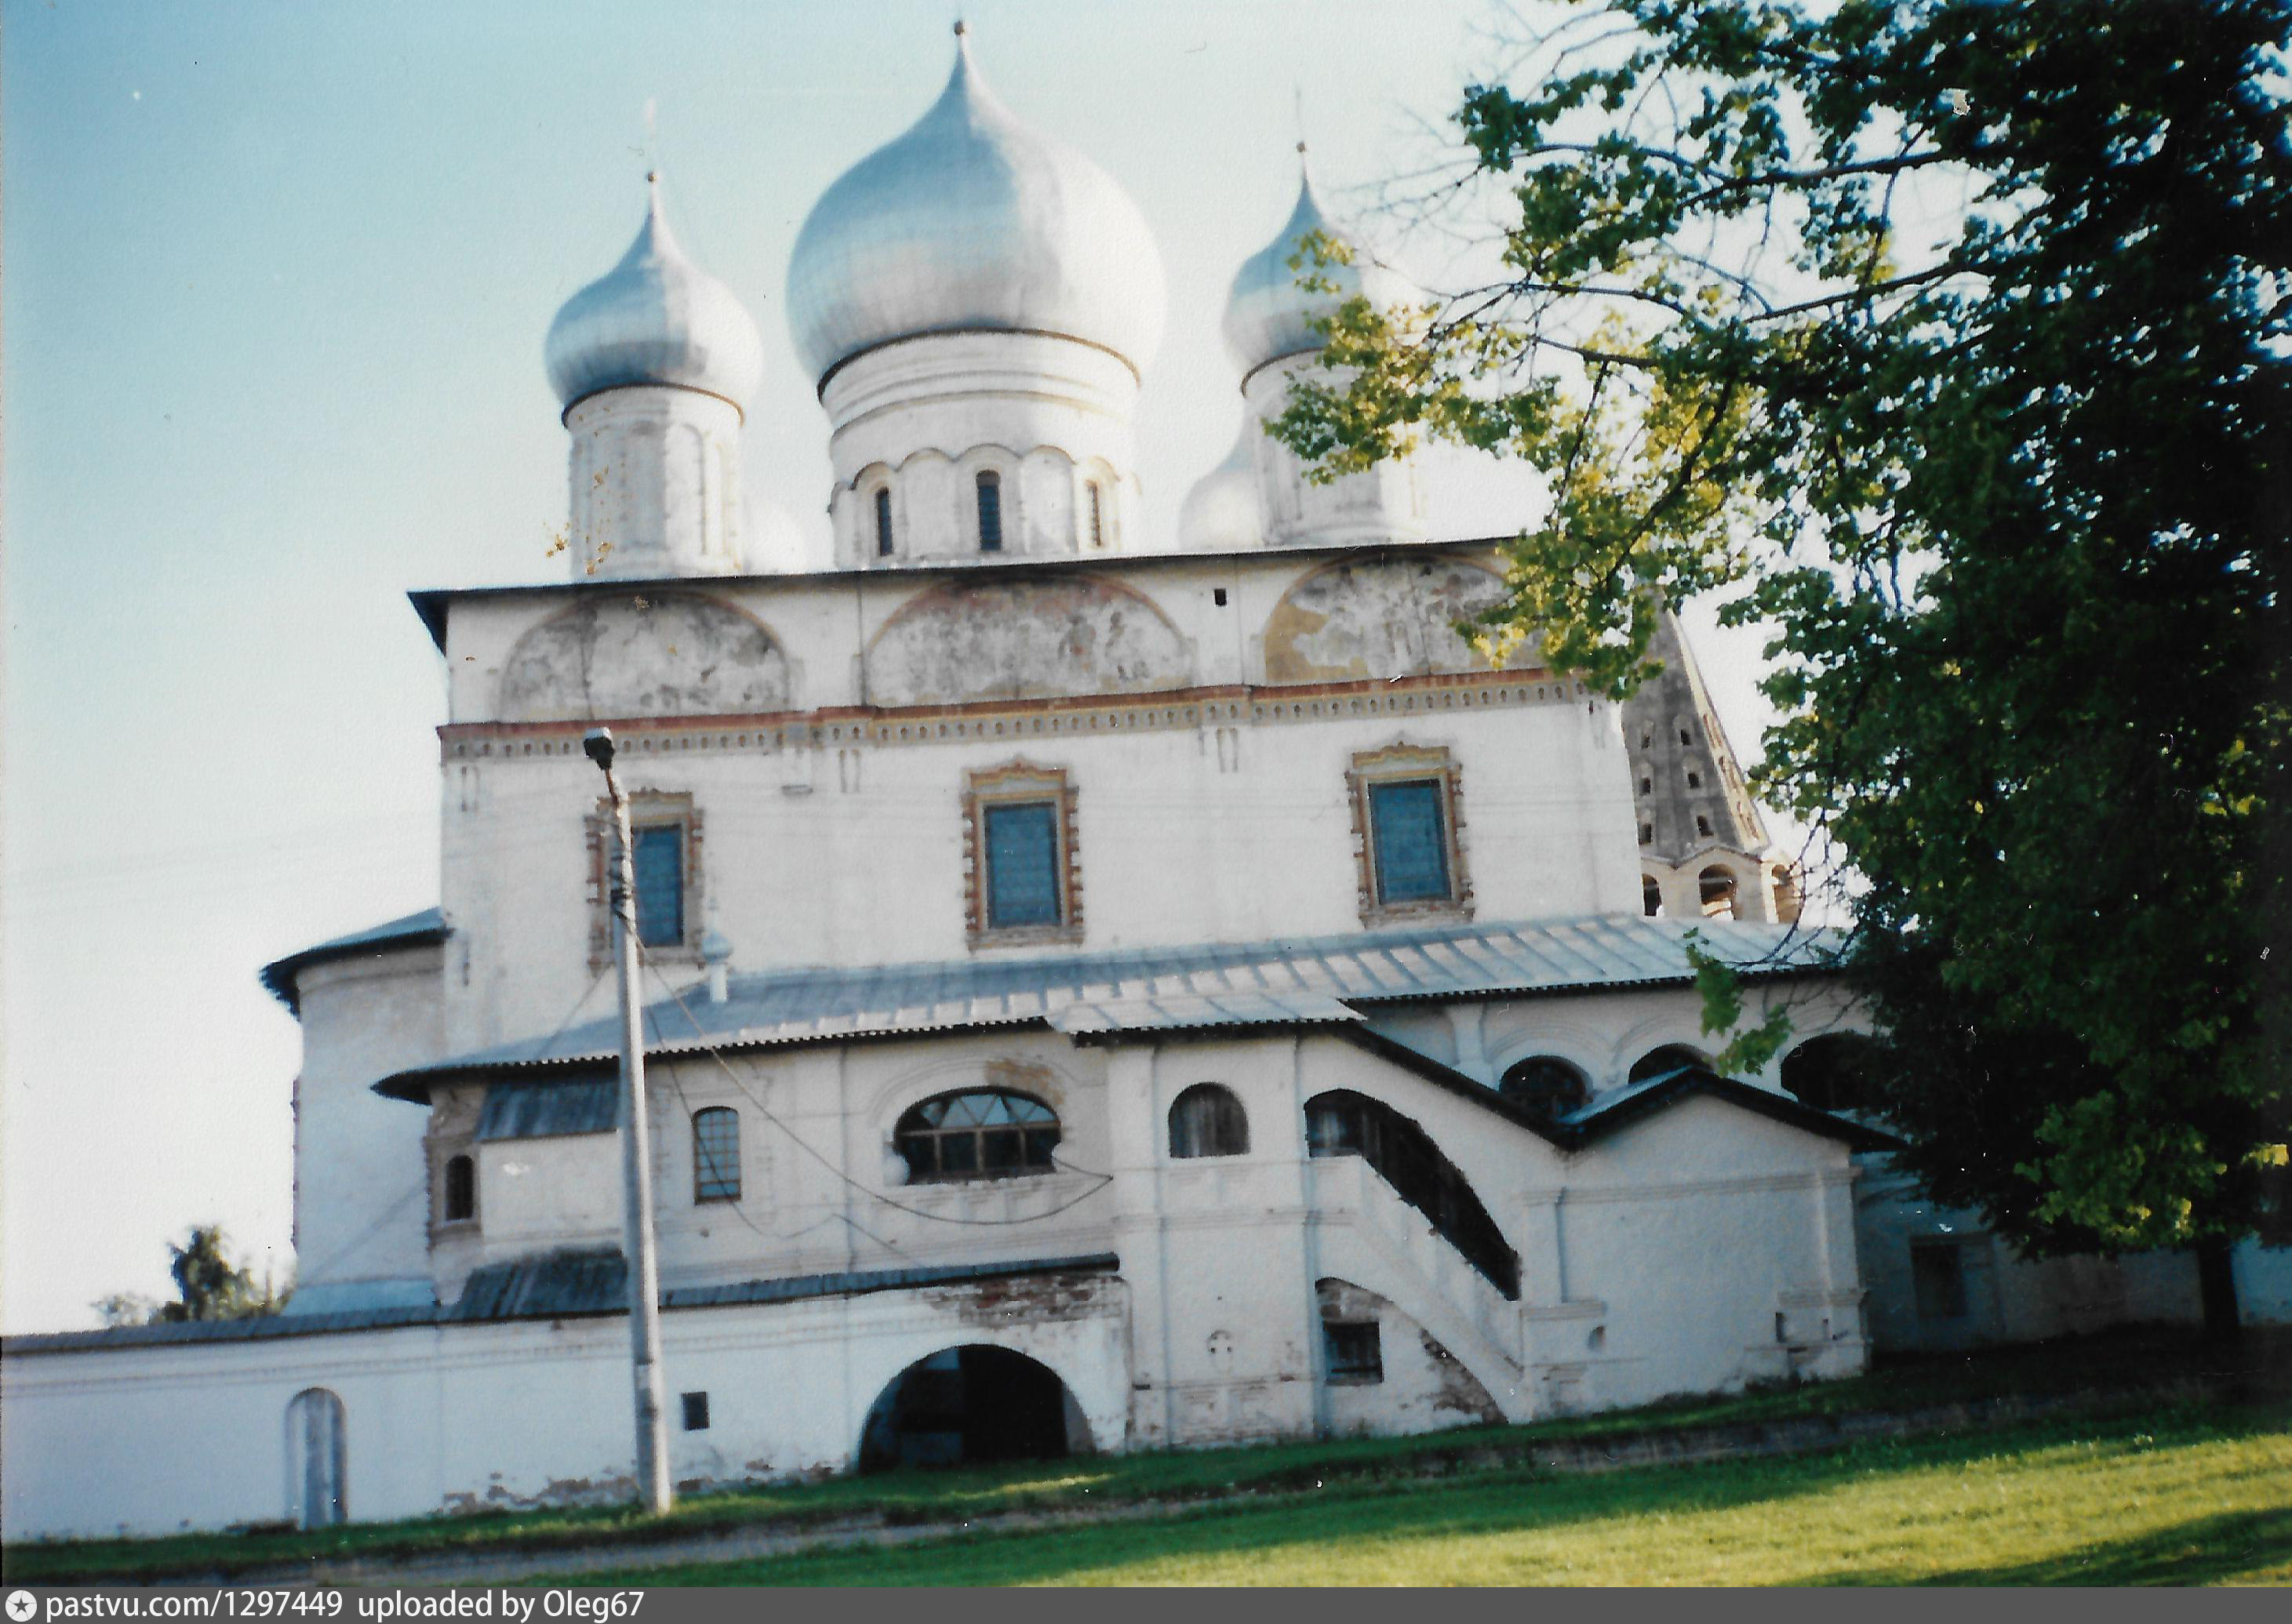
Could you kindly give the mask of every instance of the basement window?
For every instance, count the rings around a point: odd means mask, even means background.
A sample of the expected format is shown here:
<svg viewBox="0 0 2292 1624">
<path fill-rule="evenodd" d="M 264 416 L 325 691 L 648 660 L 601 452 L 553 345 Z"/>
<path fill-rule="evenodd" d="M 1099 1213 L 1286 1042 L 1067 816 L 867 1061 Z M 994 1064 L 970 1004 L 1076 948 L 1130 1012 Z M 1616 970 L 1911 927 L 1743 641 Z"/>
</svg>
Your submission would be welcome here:
<svg viewBox="0 0 2292 1624">
<path fill-rule="evenodd" d="M 709 1396 L 706 1391 L 683 1393 L 681 1396 L 683 1430 L 690 1432 L 708 1430 L 710 1427 Z"/>
<path fill-rule="evenodd" d="M 1367 1385 L 1383 1381 L 1380 1329 L 1376 1323 L 1322 1322 L 1326 1378 L 1330 1384 Z"/>
</svg>

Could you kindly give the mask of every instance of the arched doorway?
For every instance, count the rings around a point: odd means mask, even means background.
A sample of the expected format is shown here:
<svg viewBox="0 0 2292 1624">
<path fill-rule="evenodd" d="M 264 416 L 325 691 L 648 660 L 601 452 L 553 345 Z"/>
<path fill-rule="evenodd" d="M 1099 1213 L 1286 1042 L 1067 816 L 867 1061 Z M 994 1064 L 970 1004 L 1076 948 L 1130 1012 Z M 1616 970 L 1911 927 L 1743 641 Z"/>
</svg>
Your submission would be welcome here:
<svg viewBox="0 0 2292 1624">
<path fill-rule="evenodd" d="M 299 1528 L 311 1529 L 335 1525 L 346 1521 L 346 1445 L 343 1407 L 338 1396 L 327 1389 L 315 1387 L 298 1393 L 289 1403 L 286 1417 L 286 1474 L 289 1510 Z"/>
<path fill-rule="evenodd" d="M 862 1431 L 859 1464 L 863 1472 L 904 1466 L 932 1467 L 1059 1458 L 1091 1450 L 1089 1429 L 1078 1405 L 1057 1374 L 1036 1360 L 999 1347 L 980 1344 L 944 1349 L 911 1364 L 889 1384 L 872 1406 Z"/>
</svg>

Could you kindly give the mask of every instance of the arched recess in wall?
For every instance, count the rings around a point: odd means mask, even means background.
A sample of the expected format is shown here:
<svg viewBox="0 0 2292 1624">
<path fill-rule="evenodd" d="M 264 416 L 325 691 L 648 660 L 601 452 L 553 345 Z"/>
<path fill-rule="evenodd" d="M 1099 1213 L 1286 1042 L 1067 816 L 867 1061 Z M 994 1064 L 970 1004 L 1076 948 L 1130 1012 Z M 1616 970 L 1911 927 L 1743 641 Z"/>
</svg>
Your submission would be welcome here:
<svg viewBox="0 0 2292 1624">
<path fill-rule="evenodd" d="M 1416 1207 L 1456 1250 L 1508 1298 L 1518 1298 L 1518 1258 L 1461 1170 L 1448 1159 L 1420 1124 L 1378 1099 L 1342 1089 L 1318 1095 L 1305 1104 L 1308 1153 L 1315 1158 L 1360 1155 L 1402 1200 Z"/>
<path fill-rule="evenodd" d="M 787 710 L 793 685 L 787 658 L 772 633 L 754 617 L 720 599 L 698 594 L 650 590 L 598 592 L 522 634 L 503 663 L 496 713 L 501 721 L 600 720 L 636 717 L 750 714 Z"/>
<path fill-rule="evenodd" d="M 1408 674 L 1485 672 L 1492 666 L 1455 628 L 1505 599 L 1503 580 L 1494 570 L 1467 559 L 1437 554 L 1423 556 L 1404 555 L 1327 565 L 1306 575 L 1289 588 L 1266 621 L 1263 641 L 1267 681 L 1278 683 L 1390 679 Z M 1502 669 L 1531 669 L 1540 664 L 1540 652 L 1530 638 L 1508 650 Z"/>
<path fill-rule="evenodd" d="M 891 617 L 870 641 L 865 657 L 868 699 L 874 704 L 896 706 L 1166 690 L 1190 686 L 1194 670 L 1192 647 L 1155 603 L 1123 583 L 1095 576 L 1010 577 L 998 571 L 994 578 L 944 582 L 922 591 Z"/>
<path fill-rule="evenodd" d="M 1187 1087 L 1174 1101 L 1168 1114 L 1168 1152 L 1173 1160 L 1246 1155 L 1250 1148 L 1247 1114 L 1239 1099 L 1231 1089 L 1218 1083 L 1204 1082 Z"/>
<path fill-rule="evenodd" d="M 339 1396 L 327 1388 L 312 1387 L 296 1394 L 287 1405 L 286 1415 L 286 1497 L 289 1513 L 298 1527 L 308 1529 L 337 1525 L 347 1520 L 347 1445 L 344 1408 Z"/>
<path fill-rule="evenodd" d="M 1552 1055 L 1538 1055 L 1516 1062 L 1506 1069 L 1499 1083 L 1499 1095 L 1509 1102 L 1545 1119 L 1558 1118 L 1587 1104 L 1591 1091 L 1585 1073 L 1572 1064 Z"/>
<path fill-rule="evenodd" d="M 1738 916 L 1738 880 L 1732 871 L 1723 864 L 1713 864 L 1702 869 L 1698 877 L 1699 904 L 1705 918 L 1733 918 Z"/>
<path fill-rule="evenodd" d="M 1827 1112 L 1864 1112 L 1875 1109 L 1880 1098 L 1878 1075 L 1885 1048 L 1880 1040 L 1858 1033 L 1834 1033 L 1813 1036 L 1785 1054 L 1780 1067 L 1782 1088 L 1804 1104 Z"/>
<path fill-rule="evenodd" d="M 1648 1050 L 1632 1065 L 1626 1077 L 1629 1082 L 1637 1083 L 1675 1071 L 1694 1067 L 1708 1067 L 1711 1063 L 1708 1056 L 1686 1044 L 1667 1044 Z"/>
<path fill-rule="evenodd" d="M 857 1464 L 863 1472 L 902 1467 L 945 1467 L 1015 1460 L 1056 1459 L 1091 1452 L 1094 1447 L 1086 1419 L 1070 1390 L 1049 1366 L 1010 1349 L 987 1343 L 946 1348 L 908 1365 L 878 1395 L 863 1424 Z"/>
</svg>

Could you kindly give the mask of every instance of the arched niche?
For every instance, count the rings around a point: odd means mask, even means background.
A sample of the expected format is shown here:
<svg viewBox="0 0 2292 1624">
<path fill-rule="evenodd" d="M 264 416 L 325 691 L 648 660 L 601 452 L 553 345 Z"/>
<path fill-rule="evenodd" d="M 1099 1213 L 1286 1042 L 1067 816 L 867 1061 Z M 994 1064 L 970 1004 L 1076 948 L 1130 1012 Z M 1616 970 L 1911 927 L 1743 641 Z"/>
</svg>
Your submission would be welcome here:
<svg viewBox="0 0 2292 1624">
<path fill-rule="evenodd" d="M 857 1464 L 863 1472 L 904 1467 L 949 1467 L 1015 1460 L 1055 1459 L 1092 1452 L 1094 1442 L 1079 1403 L 1054 1371 L 1031 1357 L 998 1345 L 974 1343 L 945 1348 L 908 1365 L 877 1396 L 863 1425 Z"/>
<path fill-rule="evenodd" d="M 700 595 L 650 590 L 593 595 L 524 633 L 502 666 L 497 717 L 505 721 L 606 720 L 627 717 L 747 714 L 788 709 L 791 686 L 787 657 L 767 629 L 750 615 L 719 599 Z"/>
<path fill-rule="evenodd" d="M 1489 662 L 1456 631 L 1456 625 L 1503 601 L 1505 594 L 1501 576 L 1471 559 L 1432 554 L 1332 564 L 1309 574 L 1291 587 L 1270 615 L 1263 638 L 1266 679 L 1277 684 L 1486 671 Z M 1533 668 L 1541 658 L 1532 639 L 1523 639 L 1508 652 L 1503 669 Z"/>
<path fill-rule="evenodd" d="M 865 655 L 868 699 L 874 704 L 897 706 L 1165 690 L 1190 686 L 1194 677 L 1190 644 L 1152 601 L 1118 583 L 1091 576 L 1063 575 L 1053 578 L 958 580 L 934 585 L 901 607 L 876 634 Z"/>
</svg>

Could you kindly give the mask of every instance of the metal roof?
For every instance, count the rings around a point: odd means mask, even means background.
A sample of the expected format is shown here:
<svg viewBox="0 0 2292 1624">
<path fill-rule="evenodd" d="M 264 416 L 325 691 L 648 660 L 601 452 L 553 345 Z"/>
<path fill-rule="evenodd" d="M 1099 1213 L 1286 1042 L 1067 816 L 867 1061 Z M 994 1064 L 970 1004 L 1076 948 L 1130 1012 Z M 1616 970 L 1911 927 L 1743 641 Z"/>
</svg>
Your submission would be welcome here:
<svg viewBox="0 0 2292 1624">
<path fill-rule="evenodd" d="M 0 1349 L 12 1355 L 136 1347 L 255 1340 L 359 1331 L 620 1314 L 625 1310 L 626 1272 L 619 1250 L 564 1251 L 474 1270 L 456 1305 L 390 1308 L 12 1336 L 0 1340 Z M 1097 1253 L 1039 1258 L 837 1273 L 665 1290 L 660 1303 L 668 1311 L 844 1296 L 1063 1272 L 1111 1272 L 1120 1266 L 1115 1253 Z"/>
<path fill-rule="evenodd" d="M 1791 926 L 1602 915 L 1516 924 L 1469 924 L 1251 944 L 1130 949 L 1004 960 L 972 960 L 851 969 L 801 969 L 730 977 L 727 1001 L 714 1004 L 698 987 L 645 1009 L 648 1052 L 663 1056 L 1031 1025 L 1085 1039 L 1130 1033 L 1311 1025 L 1357 1025 L 1376 1005 L 1690 983 L 1686 936 L 1694 928 L 1709 951 L 1754 977 L 1818 970 L 1829 963 L 1836 938 Z M 618 1019 L 609 1017 L 538 1038 L 456 1055 L 384 1078 L 376 1089 L 399 1098 L 425 1099 L 430 1082 L 442 1076 L 604 1064 L 618 1055 Z"/>
<path fill-rule="evenodd" d="M 481 1142 L 609 1132 L 617 1129 L 619 1092 L 617 1073 L 609 1073 L 598 1076 L 495 1083 L 488 1089 L 475 1137 Z"/>
<path fill-rule="evenodd" d="M 299 1017 L 299 994 L 295 979 L 304 968 L 324 961 L 443 941 L 450 932 L 440 908 L 433 907 L 308 947 L 264 965 L 259 973 L 262 984 Z"/>
</svg>

